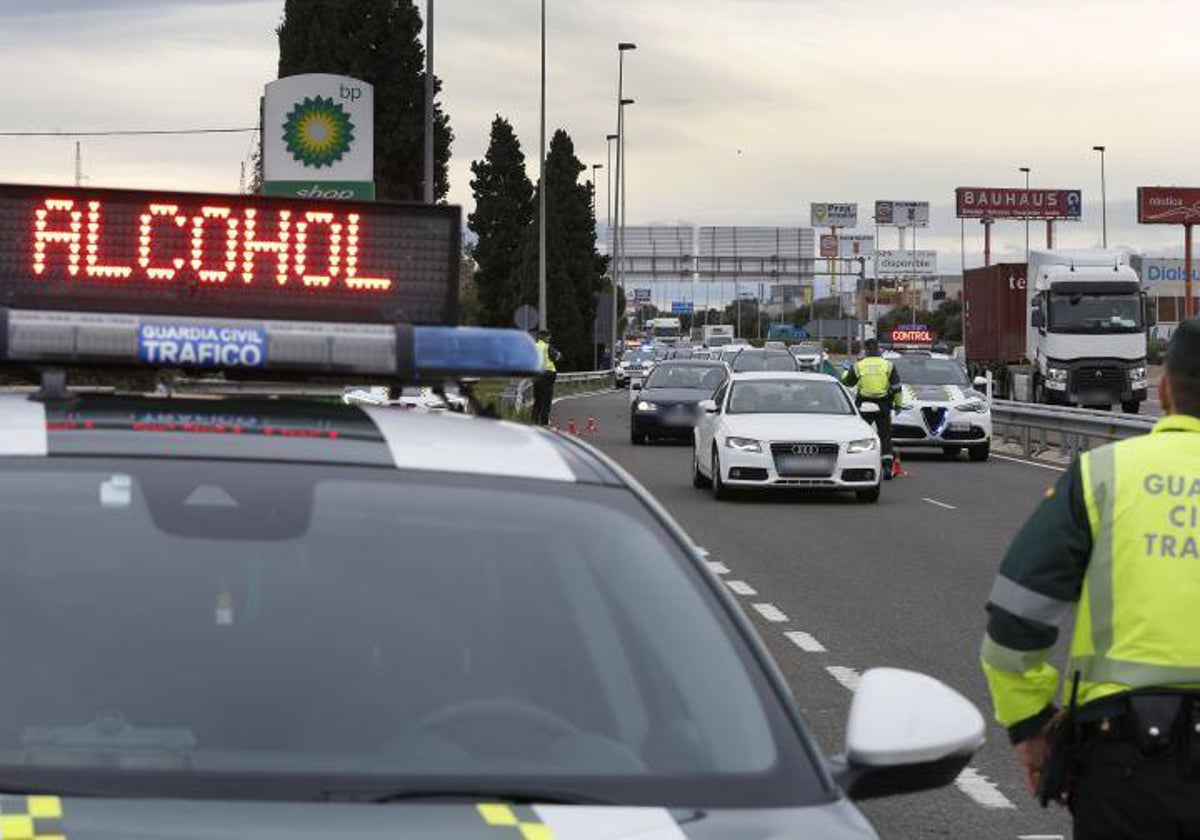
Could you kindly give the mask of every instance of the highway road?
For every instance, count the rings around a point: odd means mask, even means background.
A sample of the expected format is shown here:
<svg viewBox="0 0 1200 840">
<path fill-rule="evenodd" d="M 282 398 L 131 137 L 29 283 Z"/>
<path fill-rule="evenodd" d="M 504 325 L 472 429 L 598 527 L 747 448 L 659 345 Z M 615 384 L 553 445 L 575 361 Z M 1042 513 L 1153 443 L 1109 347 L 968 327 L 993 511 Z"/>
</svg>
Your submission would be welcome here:
<svg viewBox="0 0 1200 840">
<path fill-rule="evenodd" d="M 799 703 L 825 750 L 839 752 L 856 675 L 877 665 L 911 668 L 939 678 L 969 696 L 990 720 L 990 708 L 978 662 L 988 592 L 1008 540 L 1059 474 L 1051 467 L 998 458 L 986 463 L 948 462 L 932 455 L 903 458 L 910 475 L 887 484 L 878 506 L 859 505 L 849 496 L 752 495 L 721 504 L 690 484 L 690 447 L 671 444 L 633 447 L 628 438 L 628 394 L 622 391 L 562 400 L 555 405 L 554 417 L 564 428 L 572 417 L 581 428 L 594 416 L 600 431 L 587 438 L 627 468 L 667 507 L 700 546 L 750 616 L 790 682 Z M 884 838 L 1051 838 L 1069 836 L 1069 820 L 1058 809 L 1042 810 L 1025 791 L 1004 731 L 992 724 L 988 742 L 955 788 L 864 804 Z"/>
</svg>

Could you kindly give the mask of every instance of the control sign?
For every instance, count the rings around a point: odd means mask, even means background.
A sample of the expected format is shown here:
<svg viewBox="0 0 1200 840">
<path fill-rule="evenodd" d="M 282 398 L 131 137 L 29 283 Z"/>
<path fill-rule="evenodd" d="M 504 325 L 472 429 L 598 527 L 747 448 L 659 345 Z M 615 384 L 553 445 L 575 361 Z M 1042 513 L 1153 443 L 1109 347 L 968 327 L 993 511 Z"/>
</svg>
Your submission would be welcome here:
<svg viewBox="0 0 1200 840">
<path fill-rule="evenodd" d="M 269 318 L 330 322 L 456 324 L 460 262 L 460 214 L 456 207 L 139 191 L 0 185 L 0 305 L 7 308 L 185 316 Z M 255 347 L 265 353 L 265 343 L 250 335 L 192 335 L 181 322 L 170 336 L 167 324 L 148 325 L 139 336 L 139 353 L 196 353 L 199 364 L 210 354 L 239 359 L 235 364 L 254 367 Z"/>
</svg>

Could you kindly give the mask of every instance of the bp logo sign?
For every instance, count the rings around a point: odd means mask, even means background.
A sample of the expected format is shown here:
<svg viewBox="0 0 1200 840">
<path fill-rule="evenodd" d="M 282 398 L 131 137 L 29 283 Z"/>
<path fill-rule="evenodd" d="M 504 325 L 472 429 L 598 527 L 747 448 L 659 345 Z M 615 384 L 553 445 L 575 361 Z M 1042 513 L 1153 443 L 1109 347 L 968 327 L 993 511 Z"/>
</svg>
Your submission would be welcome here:
<svg viewBox="0 0 1200 840">
<path fill-rule="evenodd" d="M 283 139 L 287 149 L 294 159 L 306 167 L 319 168 L 333 165 L 342 159 L 350 149 L 354 141 L 355 126 L 345 109 L 331 98 L 317 97 L 305 97 L 302 102 L 298 102 L 290 112 L 284 125 Z"/>
</svg>

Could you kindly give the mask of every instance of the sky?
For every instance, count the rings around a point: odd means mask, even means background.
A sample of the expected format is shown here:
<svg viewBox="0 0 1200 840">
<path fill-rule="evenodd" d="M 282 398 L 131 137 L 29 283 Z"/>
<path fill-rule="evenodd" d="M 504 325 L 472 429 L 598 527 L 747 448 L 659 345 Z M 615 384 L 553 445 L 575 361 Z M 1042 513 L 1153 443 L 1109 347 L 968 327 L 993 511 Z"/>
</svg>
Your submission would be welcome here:
<svg viewBox="0 0 1200 840">
<path fill-rule="evenodd" d="M 628 110 L 627 183 L 629 224 L 807 225 L 813 201 L 857 202 L 864 229 L 876 199 L 931 201 L 933 225 L 919 234 L 918 247 L 937 248 L 942 272 L 982 264 L 982 228 L 967 221 L 965 261 L 952 200 L 956 186 L 1022 186 L 1027 165 L 1033 186 L 1083 189 L 1083 221 L 1058 226 L 1061 247 L 1095 247 L 1101 241 L 1099 157 L 1091 147 L 1106 145 L 1109 243 L 1135 251 L 1168 256 L 1182 251 L 1181 229 L 1136 225 L 1135 188 L 1153 184 L 1200 185 L 1200 114 L 1194 106 L 1200 5 L 1191 0 L 930 0 L 918 4 L 881 0 L 547 0 L 547 118 L 549 131 L 567 129 L 584 164 L 608 163 L 605 135 L 616 131 L 617 41 L 638 43 L 625 57 L 625 95 L 637 100 Z M 253 126 L 263 85 L 275 77 L 281 0 L 0 0 L 0 131 L 73 131 Z M 471 210 L 470 162 L 483 156 L 492 118 L 499 113 L 514 122 L 535 176 L 538 142 L 539 0 L 436 0 L 435 57 L 455 135 L 449 200 Z M 178 138 L 86 138 L 81 141 L 84 176 L 89 185 L 234 191 L 250 149 L 249 134 Z M 0 137 L 0 182 L 73 183 L 74 139 Z M 994 260 L 1023 259 L 1025 226 L 1011 221 L 994 225 Z M 599 177 L 600 216 L 606 215 L 606 170 Z M 1044 225 L 1032 226 L 1034 247 L 1044 238 Z"/>
</svg>

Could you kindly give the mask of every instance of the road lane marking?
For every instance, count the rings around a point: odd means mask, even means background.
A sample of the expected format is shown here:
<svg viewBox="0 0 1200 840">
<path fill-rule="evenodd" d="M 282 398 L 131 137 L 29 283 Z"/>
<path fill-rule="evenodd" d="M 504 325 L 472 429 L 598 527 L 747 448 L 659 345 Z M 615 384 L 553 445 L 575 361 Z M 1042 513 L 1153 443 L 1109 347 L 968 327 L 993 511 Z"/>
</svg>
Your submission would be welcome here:
<svg viewBox="0 0 1200 840">
<path fill-rule="evenodd" d="M 718 561 L 707 561 L 708 568 L 714 573 L 718 575 L 724 575 L 729 574 L 731 570 L 723 563 Z"/>
<path fill-rule="evenodd" d="M 808 633 L 800 631 L 790 631 L 783 634 L 792 642 L 803 651 L 811 653 L 820 653 L 828 651 L 815 637 Z"/>
<path fill-rule="evenodd" d="M 841 666 L 827 666 L 825 669 L 832 677 L 847 689 L 852 692 L 856 692 L 861 677 L 860 673 L 855 669 Z"/>
<path fill-rule="evenodd" d="M 740 596 L 754 596 L 758 594 L 756 590 L 744 581 L 738 580 L 726 581 L 727 585 L 731 591 Z"/>
<path fill-rule="evenodd" d="M 923 497 L 922 500 L 933 505 L 949 510 L 957 510 L 957 507 L 928 497 Z"/>
<path fill-rule="evenodd" d="M 606 389 L 604 390 L 565 395 L 560 397 L 556 397 L 552 399 L 552 405 L 568 400 L 589 398 L 614 393 L 614 389 Z"/>
<path fill-rule="evenodd" d="M 763 618 L 772 623 L 785 623 L 789 621 L 789 617 L 776 606 L 770 603 L 755 603 L 752 606 Z"/>
<path fill-rule="evenodd" d="M 1016 805 L 1001 792 L 997 785 L 973 767 L 966 767 L 954 781 L 955 786 L 970 798 L 983 807 L 991 809 L 1016 809 Z"/>
<path fill-rule="evenodd" d="M 1047 834 L 1037 834 L 1033 835 L 1019 835 L 1017 840 L 1065 840 L 1064 835 L 1058 834 L 1051 835 Z"/>
<path fill-rule="evenodd" d="M 1066 468 L 1024 459 L 1002 455 L 992 452 L 991 457 L 997 459 L 1014 463 L 1022 464 L 1058 472 L 1067 472 Z"/>
</svg>

